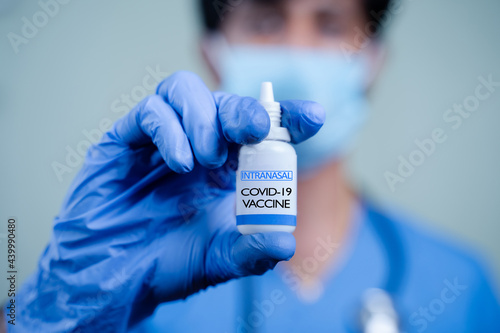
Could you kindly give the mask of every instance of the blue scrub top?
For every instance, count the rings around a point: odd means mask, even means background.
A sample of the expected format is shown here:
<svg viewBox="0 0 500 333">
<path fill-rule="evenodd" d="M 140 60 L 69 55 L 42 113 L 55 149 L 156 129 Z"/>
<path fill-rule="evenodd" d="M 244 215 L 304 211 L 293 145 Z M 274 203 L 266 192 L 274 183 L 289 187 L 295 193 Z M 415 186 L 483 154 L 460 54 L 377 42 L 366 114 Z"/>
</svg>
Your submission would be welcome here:
<svg viewBox="0 0 500 333">
<path fill-rule="evenodd" d="M 394 300 L 403 332 L 500 332 L 500 305 L 485 272 L 476 259 L 456 245 L 419 228 L 402 214 L 381 213 L 365 203 L 357 209 L 355 222 L 348 239 L 350 246 L 346 247 L 334 270 L 330 269 L 308 292 L 298 292 L 297 281 L 300 277 L 282 264 L 262 276 L 238 279 L 202 291 L 183 300 L 167 303 L 158 307 L 153 315 L 135 327 L 132 332 L 318 332 L 357 332 L 362 294 L 369 288 L 387 288 L 389 271 L 392 275 L 399 269 L 403 270 L 402 278 L 392 282 L 399 285 Z M 317 255 L 302 261 L 302 272 L 313 271 L 318 262 L 325 259 L 327 251 L 336 245 L 326 238 L 318 238 Z M 403 256 L 397 255 L 389 258 L 386 251 L 397 250 L 385 237 L 384 228 L 392 229 L 403 249 Z M 389 263 L 396 258 L 405 262 Z"/>
</svg>

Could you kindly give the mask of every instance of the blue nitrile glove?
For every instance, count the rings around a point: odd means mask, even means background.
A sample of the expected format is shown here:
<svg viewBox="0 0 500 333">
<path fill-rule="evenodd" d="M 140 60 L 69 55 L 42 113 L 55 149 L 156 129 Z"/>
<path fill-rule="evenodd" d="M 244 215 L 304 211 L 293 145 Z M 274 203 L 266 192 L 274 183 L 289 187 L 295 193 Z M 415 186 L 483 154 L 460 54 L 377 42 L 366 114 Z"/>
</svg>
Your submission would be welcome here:
<svg viewBox="0 0 500 333">
<path fill-rule="evenodd" d="M 196 74 L 179 72 L 165 79 L 157 88 L 157 94 L 142 101 L 130 113 L 118 120 L 100 142 L 89 149 L 82 169 L 73 181 L 54 226 L 50 242 L 40 259 L 36 272 L 29 278 L 18 295 L 16 332 L 121 332 L 151 314 L 159 303 L 184 298 L 205 288 L 231 279 L 254 274 L 262 274 L 275 266 L 278 261 L 291 259 L 295 249 L 295 240 L 291 234 L 276 232 L 243 236 L 237 231 L 235 221 L 235 177 L 238 144 L 257 142 L 266 136 L 270 127 L 270 120 L 264 108 L 254 99 L 221 93 L 211 93 Z M 283 102 L 283 123 L 288 126 L 294 142 L 302 141 L 315 134 L 324 122 L 324 111 L 317 103 L 303 101 Z"/>
</svg>

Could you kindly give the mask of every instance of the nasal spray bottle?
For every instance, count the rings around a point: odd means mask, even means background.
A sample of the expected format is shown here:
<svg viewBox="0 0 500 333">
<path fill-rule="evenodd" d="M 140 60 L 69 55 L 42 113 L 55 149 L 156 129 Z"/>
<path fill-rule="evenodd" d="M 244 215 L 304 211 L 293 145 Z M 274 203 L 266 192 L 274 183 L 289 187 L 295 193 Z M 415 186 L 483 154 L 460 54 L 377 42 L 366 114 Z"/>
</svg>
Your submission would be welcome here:
<svg viewBox="0 0 500 333">
<path fill-rule="evenodd" d="M 275 101 L 271 82 L 263 82 L 261 86 L 260 102 L 269 114 L 271 125 L 268 136 L 261 142 L 257 144 L 244 145 L 240 148 L 236 187 L 237 202 L 236 207 L 237 227 L 241 234 L 249 234 L 274 231 L 293 232 L 296 228 L 297 198 L 297 156 L 293 147 L 290 143 L 290 134 L 287 128 L 281 126 L 281 113 L 280 104 Z"/>
</svg>

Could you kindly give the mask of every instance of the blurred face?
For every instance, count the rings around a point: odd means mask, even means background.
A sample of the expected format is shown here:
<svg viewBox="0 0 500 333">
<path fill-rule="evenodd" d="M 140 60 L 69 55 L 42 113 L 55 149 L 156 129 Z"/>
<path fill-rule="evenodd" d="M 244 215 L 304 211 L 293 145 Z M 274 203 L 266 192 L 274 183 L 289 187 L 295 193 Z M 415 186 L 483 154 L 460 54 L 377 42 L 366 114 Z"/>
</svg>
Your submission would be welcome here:
<svg viewBox="0 0 500 333">
<path fill-rule="evenodd" d="M 365 94 L 373 76 L 376 47 L 368 47 L 366 34 L 367 20 L 362 0 L 234 0 L 231 8 L 222 13 L 220 31 L 225 38 L 206 38 L 203 50 L 205 58 L 219 84 L 219 89 L 243 96 L 258 96 L 261 82 L 268 81 L 273 82 L 274 94 L 277 100 L 296 99 L 315 101 L 326 110 L 326 120 L 321 130 L 312 139 L 295 146 L 298 158 L 298 169 L 303 171 L 312 170 L 331 161 L 341 159 L 348 151 L 366 117 L 368 110 Z"/>
<path fill-rule="evenodd" d="M 239 4 L 235 6 L 233 10 L 227 10 L 224 16 L 221 29 L 228 42 L 232 44 L 258 44 L 263 45 L 268 44 L 312 48 L 321 48 L 336 51 L 343 45 L 353 51 L 358 50 L 363 41 L 356 32 L 365 27 L 366 21 L 362 0 L 240 0 Z"/>
</svg>

